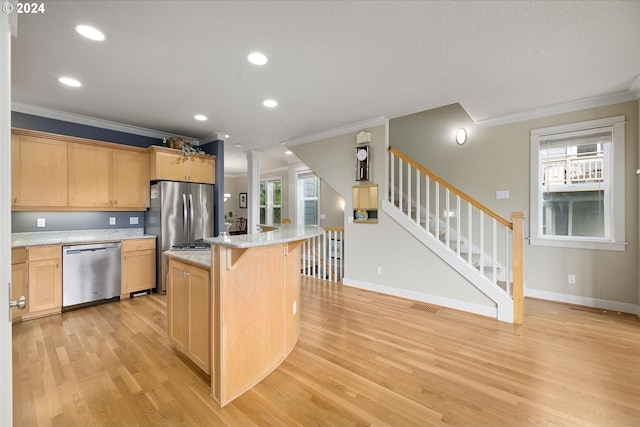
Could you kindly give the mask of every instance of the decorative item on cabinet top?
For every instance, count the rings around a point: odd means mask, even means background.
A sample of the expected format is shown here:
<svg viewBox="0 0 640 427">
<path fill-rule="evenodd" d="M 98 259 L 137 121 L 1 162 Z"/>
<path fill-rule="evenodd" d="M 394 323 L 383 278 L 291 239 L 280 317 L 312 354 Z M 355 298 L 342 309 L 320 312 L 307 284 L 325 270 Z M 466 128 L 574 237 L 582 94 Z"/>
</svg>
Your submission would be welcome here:
<svg viewBox="0 0 640 427">
<path fill-rule="evenodd" d="M 173 137 L 169 138 L 163 138 L 163 146 L 167 148 L 179 150 L 181 155 L 188 155 L 197 154 L 207 156 L 211 156 L 202 149 L 200 147 L 194 146 L 194 143 L 178 137 Z"/>
</svg>

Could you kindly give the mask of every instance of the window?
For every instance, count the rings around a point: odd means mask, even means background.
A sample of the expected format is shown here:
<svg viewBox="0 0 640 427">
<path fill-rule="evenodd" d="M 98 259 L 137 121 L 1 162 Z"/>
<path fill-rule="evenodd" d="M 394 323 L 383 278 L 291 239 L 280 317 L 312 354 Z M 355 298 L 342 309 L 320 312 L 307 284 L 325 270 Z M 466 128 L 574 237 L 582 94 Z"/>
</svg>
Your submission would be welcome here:
<svg viewBox="0 0 640 427">
<path fill-rule="evenodd" d="M 260 181 L 260 224 L 271 225 L 281 223 L 282 197 L 282 179 L 280 178 Z"/>
<path fill-rule="evenodd" d="M 297 210 L 297 223 L 305 225 L 318 225 L 319 221 L 319 180 L 316 175 L 309 171 L 302 171 L 297 174 L 297 197 L 298 201 Z"/>
<path fill-rule="evenodd" d="M 624 116 L 541 129 L 531 130 L 531 213 L 530 230 L 531 244 L 596 249 L 625 250 L 624 191 L 624 151 L 625 145 Z"/>
</svg>

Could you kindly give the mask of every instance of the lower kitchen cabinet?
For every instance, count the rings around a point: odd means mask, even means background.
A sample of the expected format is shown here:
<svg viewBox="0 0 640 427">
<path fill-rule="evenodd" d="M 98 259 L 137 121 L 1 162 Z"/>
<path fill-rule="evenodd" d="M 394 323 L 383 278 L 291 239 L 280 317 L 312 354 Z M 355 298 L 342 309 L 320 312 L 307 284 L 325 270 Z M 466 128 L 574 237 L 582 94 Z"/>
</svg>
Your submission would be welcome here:
<svg viewBox="0 0 640 427">
<path fill-rule="evenodd" d="M 62 253 L 60 245 L 48 245 L 44 246 L 36 246 L 27 248 L 28 268 L 28 300 L 29 310 L 27 314 L 23 315 L 23 319 L 42 316 L 61 312 L 62 304 Z"/>
<path fill-rule="evenodd" d="M 16 300 L 21 296 L 25 296 L 27 299 L 27 304 L 25 308 L 21 310 L 14 306 L 11 310 L 11 318 L 14 323 L 21 320 L 23 315 L 29 312 L 28 289 L 28 276 L 27 253 L 26 248 L 14 248 L 12 251 L 12 266 L 11 289 L 11 300 Z"/>
<path fill-rule="evenodd" d="M 169 259 L 168 270 L 167 308 L 168 326 L 168 334 L 175 349 L 187 356 L 192 362 L 206 373 L 211 375 L 211 339 L 210 335 L 211 309 L 210 295 L 211 287 L 209 270 L 181 262 L 174 259 Z"/>
<path fill-rule="evenodd" d="M 156 286 L 156 245 L 155 238 L 149 238 L 147 239 L 134 239 L 122 241 L 121 280 L 121 298 L 128 298 L 131 293 L 151 289 Z"/>
</svg>

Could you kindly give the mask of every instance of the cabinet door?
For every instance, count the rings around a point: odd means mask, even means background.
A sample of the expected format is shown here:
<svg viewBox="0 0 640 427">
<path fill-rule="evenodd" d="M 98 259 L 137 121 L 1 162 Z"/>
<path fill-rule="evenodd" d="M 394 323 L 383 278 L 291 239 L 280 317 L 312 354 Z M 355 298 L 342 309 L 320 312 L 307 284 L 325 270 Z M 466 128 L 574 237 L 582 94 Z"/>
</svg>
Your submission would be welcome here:
<svg viewBox="0 0 640 427">
<path fill-rule="evenodd" d="M 155 288 L 156 284 L 155 275 L 156 270 L 155 267 L 156 250 L 144 250 L 146 251 L 123 252 L 122 267 L 122 288 L 121 293 L 126 294 L 133 292 Z"/>
<path fill-rule="evenodd" d="M 187 271 L 189 282 L 189 312 L 188 310 L 189 324 L 188 355 L 192 361 L 206 373 L 210 374 L 211 370 L 210 351 L 211 344 L 210 331 L 210 287 L 209 272 L 205 270 L 194 267 L 190 267 Z"/>
<path fill-rule="evenodd" d="M 28 270 L 26 261 L 21 263 L 12 265 L 11 292 L 11 300 L 16 300 L 21 296 L 25 296 L 27 299 L 27 306 L 22 311 L 15 307 L 10 310 L 12 310 L 11 317 L 13 322 L 14 322 L 22 318 L 23 313 L 28 313 L 29 309 L 29 305 L 28 284 L 27 280 L 28 276 Z"/>
<path fill-rule="evenodd" d="M 85 144 L 69 143 L 69 206 L 92 208 L 96 207 L 107 208 L 114 206 L 112 178 L 113 174 L 112 149 L 99 146 Z"/>
<path fill-rule="evenodd" d="M 204 183 L 211 184 L 215 183 L 215 162 L 213 159 L 193 156 L 188 156 L 187 165 L 187 174 L 189 182 Z"/>
<path fill-rule="evenodd" d="M 47 259 L 49 260 L 29 261 L 28 270 L 29 304 L 29 313 L 34 313 L 42 310 L 61 309 L 62 303 L 62 283 L 61 264 L 60 259 Z"/>
<path fill-rule="evenodd" d="M 353 186 L 353 199 L 354 209 L 377 210 L 377 206 L 378 202 L 377 197 L 377 185 L 368 185 L 364 186 Z"/>
<path fill-rule="evenodd" d="M 186 274 L 186 265 L 171 259 L 170 258 L 168 272 L 167 307 L 168 329 L 168 334 L 171 341 L 175 348 L 186 355 L 188 347 L 188 326 L 189 312 L 188 277 Z"/>
<path fill-rule="evenodd" d="M 12 207 L 66 207 L 68 202 L 67 181 L 67 143 L 50 139 L 19 135 L 12 135 Z"/>
<path fill-rule="evenodd" d="M 129 208 L 133 210 L 145 210 L 149 205 L 149 155 L 146 153 L 135 152 L 122 150 L 113 150 L 114 172 L 114 193 L 115 207 L 122 208 Z"/>
<path fill-rule="evenodd" d="M 152 152 L 151 157 L 150 180 L 162 180 L 185 181 L 186 179 L 185 166 L 185 157 L 181 155 L 161 152 Z"/>
</svg>

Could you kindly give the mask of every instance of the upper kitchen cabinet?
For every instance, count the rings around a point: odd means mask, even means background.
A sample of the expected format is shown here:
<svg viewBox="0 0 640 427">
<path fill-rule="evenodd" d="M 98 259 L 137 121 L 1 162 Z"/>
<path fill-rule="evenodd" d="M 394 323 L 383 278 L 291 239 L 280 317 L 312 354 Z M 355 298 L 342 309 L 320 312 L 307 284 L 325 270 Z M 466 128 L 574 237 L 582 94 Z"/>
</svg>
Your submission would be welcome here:
<svg viewBox="0 0 640 427">
<path fill-rule="evenodd" d="M 12 207 L 16 210 L 24 210 L 42 207 L 50 207 L 55 208 L 66 207 L 68 202 L 67 171 L 67 142 L 28 135 L 12 134 Z"/>
<path fill-rule="evenodd" d="M 60 210 L 71 211 L 90 210 L 113 211 L 144 211 L 149 205 L 149 156 L 147 149 L 143 148 L 28 130 L 12 129 L 12 210 Z"/>
<path fill-rule="evenodd" d="M 149 147 L 150 159 L 150 180 L 162 180 L 179 181 L 211 184 L 215 184 L 215 157 L 203 155 L 184 155 L 178 150 L 161 147 L 154 146 Z"/>
<path fill-rule="evenodd" d="M 145 152 L 78 143 L 69 143 L 69 206 L 80 208 L 98 208 L 106 210 L 144 210 L 148 207 L 149 195 L 149 169 L 148 154 Z"/>
</svg>

